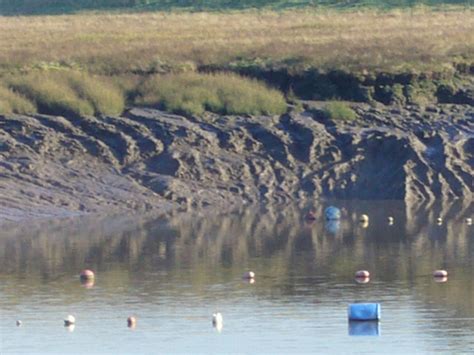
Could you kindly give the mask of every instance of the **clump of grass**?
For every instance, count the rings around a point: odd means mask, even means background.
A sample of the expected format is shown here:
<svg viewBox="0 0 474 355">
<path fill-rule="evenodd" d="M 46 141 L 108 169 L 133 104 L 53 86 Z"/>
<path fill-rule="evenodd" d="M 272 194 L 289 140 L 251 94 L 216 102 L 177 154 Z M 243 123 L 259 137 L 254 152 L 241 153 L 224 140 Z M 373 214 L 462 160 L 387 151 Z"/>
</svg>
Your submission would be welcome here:
<svg viewBox="0 0 474 355">
<path fill-rule="evenodd" d="M 286 111 L 286 103 L 284 97 L 279 91 L 269 88 L 264 84 L 254 80 L 244 78 L 234 74 L 223 73 L 213 74 L 183 73 L 179 74 L 157 75 L 145 81 L 138 89 L 138 94 L 135 100 L 135 104 L 156 106 L 168 111 L 191 115 L 199 115 L 207 111 L 223 114 L 250 114 L 254 115 L 265 114 L 280 114 Z"/>
<path fill-rule="evenodd" d="M 79 98 L 72 88 L 68 86 L 66 82 L 57 78 L 49 77 L 47 75 L 34 73 L 21 77 L 14 78 L 10 81 L 9 86 L 35 103 L 38 108 L 39 112 L 47 114 L 70 116 L 75 116 L 94 115 L 94 110 L 91 104 L 85 100 Z"/>
<path fill-rule="evenodd" d="M 34 102 L 40 113 L 70 116 L 82 116 L 104 114 L 118 114 L 122 112 L 124 108 L 124 98 L 120 89 L 104 79 L 93 77 L 85 73 L 69 71 L 47 71 L 43 72 L 37 72 L 19 76 L 10 77 L 7 81 L 10 88 Z"/>
<path fill-rule="evenodd" d="M 337 120 L 353 120 L 357 118 L 357 115 L 346 103 L 338 101 L 331 101 L 326 104 L 323 111 L 325 116 L 330 119 Z"/>
<path fill-rule="evenodd" d="M 24 97 L 7 88 L 0 86 L 0 114 L 9 114 L 13 113 L 22 114 L 29 114 L 36 113 L 36 108 L 34 104 L 30 101 Z"/>
<path fill-rule="evenodd" d="M 76 72 L 69 72 L 65 78 L 70 87 L 75 91 L 80 98 L 86 100 L 92 105 L 95 114 L 107 114 L 111 115 L 116 114 L 120 114 L 124 109 L 125 104 L 123 94 L 118 88 L 102 79 L 102 80 L 92 77 L 84 73 Z"/>
</svg>

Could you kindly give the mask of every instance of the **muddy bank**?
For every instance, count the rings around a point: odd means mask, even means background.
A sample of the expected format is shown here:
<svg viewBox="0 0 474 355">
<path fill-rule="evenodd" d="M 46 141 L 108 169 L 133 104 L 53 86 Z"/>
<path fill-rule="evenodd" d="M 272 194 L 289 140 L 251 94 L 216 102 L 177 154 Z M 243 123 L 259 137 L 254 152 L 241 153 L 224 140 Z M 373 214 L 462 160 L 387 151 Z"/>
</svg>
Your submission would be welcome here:
<svg viewBox="0 0 474 355">
<path fill-rule="evenodd" d="M 131 109 L 120 117 L 84 118 L 66 118 L 40 115 L 0 117 L 0 214 L 2 218 L 17 219 L 28 217 L 59 216 L 75 213 L 164 210 L 179 206 L 209 206 L 220 207 L 260 202 L 287 202 L 314 198 L 398 200 L 430 202 L 439 199 L 472 199 L 474 194 L 474 109 L 467 105 L 436 105 L 422 109 L 416 106 L 405 108 L 357 104 L 354 108 L 360 118 L 352 122 L 336 122 L 326 119 L 321 113 L 321 103 L 307 101 L 303 112 L 294 112 L 278 117 L 225 117 L 209 114 L 204 117 L 187 118 L 151 109 Z"/>
</svg>

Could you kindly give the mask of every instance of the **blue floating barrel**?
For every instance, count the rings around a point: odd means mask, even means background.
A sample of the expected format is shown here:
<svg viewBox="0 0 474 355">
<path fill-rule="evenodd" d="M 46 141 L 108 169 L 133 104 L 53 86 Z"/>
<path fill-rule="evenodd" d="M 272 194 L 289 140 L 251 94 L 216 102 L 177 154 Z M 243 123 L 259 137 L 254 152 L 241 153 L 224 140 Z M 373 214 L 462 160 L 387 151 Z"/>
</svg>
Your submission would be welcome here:
<svg viewBox="0 0 474 355">
<path fill-rule="evenodd" d="M 381 309 L 380 304 L 376 303 L 357 303 L 348 305 L 348 316 L 349 320 L 356 321 L 367 321 L 380 320 L 381 316 Z"/>
<path fill-rule="evenodd" d="M 333 206 L 329 206 L 331 207 L 326 208 L 325 212 L 325 216 L 327 220 L 339 220 L 341 217 L 341 212 L 339 208 Z"/>
</svg>

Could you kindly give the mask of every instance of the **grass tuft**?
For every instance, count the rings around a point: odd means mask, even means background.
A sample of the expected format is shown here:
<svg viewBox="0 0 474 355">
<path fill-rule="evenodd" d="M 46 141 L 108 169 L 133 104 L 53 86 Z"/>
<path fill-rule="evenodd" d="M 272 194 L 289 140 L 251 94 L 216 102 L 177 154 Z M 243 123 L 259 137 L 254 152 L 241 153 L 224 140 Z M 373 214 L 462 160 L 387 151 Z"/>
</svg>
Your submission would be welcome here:
<svg viewBox="0 0 474 355">
<path fill-rule="evenodd" d="M 324 113 L 327 118 L 334 120 L 355 120 L 357 117 L 357 115 L 346 103 L 338 101 L 331 101 L 326 104 L 324 108 Z"/>
<path fill-rule="evenodd" d="M 286 111 L 286 103 L 284 97 L 279 91 L 269 88 L 265 84 L 233 74 L 224 73 L 214 74 L 183 73 L 154 76 L 145 81 L 138 89 L 138 94 L 135 100 L 135 104 L 157 106 L 167 111 L 190 115 L 199 115 L 207 111 L 223 114 L 250 114 L 254 115 L 265 114 L 269 115 L 280 114 Z"/>
<path fill-rule="evenodd" d="M 91 104 L 84 100 L 80 99 L 74 91 L 62 80 L 58 80 L 43 74 L 34 73 L 21 77 L 15 77 L 9 82 L 9 86 L 14 90 L 22 94 L 35 103 L 40 113 L 68 116 L 75 116 L 94 115 L 94 110 Z"/>
<path fill-rule="evenodd" d="M 125 103 L 121 89 L 103 79 L 94 77 L 87 74 L 73 71 L 43 71 L 9 77 L 6 81 L 10 89 L 18 93 L 34 103 L 40 113 L 56 115 L 64 115 L 83 116 L 105 114 L 119 114 L 124 110 Z"/>
<path fill-rule="evenodd" d="M 76 72 L 69 72 L 65 78 L 70 87 L 73 89 L 80 98 L 88 102 L 92 105 L 95 114 L 103 114 L 110 115 L 119 114 L 124 111 L 125 103 L 123 95 L 120 89 L 105 81 L 105 79 L 100 80 L 84 73 Z"/>
<path fill-rule="evenodd" d="M 34 104 L 26 98 L 21 95 L 16 93 L 10 89 L 0 86 L 0 114 L 9 114 L 13 113 L 22 114 L 31 114 L 36 113 L 36 108 Z"/>
</svg>

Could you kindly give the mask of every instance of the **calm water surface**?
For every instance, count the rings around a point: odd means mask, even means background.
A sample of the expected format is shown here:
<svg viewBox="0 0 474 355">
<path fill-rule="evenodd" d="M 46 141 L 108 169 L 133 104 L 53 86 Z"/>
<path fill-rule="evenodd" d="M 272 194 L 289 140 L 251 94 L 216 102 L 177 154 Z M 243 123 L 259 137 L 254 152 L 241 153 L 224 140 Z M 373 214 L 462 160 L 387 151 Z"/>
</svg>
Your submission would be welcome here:
<svg viewBox="0 0 474 355">
<path fill-rule="evenodd" d="M 304 208 L 278 206 L 264 209 L 250 208 L 228 214 L 176 214 L 165 217 L 129 216 L 109 218 L 79 218 L 5 225 L 0 232 L 0 348 L 1 354 L 18 353 L 219 353 L 474 353 L 474 226 L 467 226 L 463 219 L 474 214 L 473 203 L 432 206 L 409 206 L 395 202 L 335 202 L 345 210 L 341 224 L 328 224 L 321 218 L 327 203 L 315 206 L 319 219 L 312 223 L 304 222 Z M 383 320 L 378 323 L 348 324 L 346 307 L 350 302 L 381 302 Z M 95 285 L 87 287 L 79 282 L 78 272 L 85 267 L 96 271 Z M 431 276 L 432 270 L 444 267 L 451 273 L 447 282 L 437 284 Z M 370 270 L 373 276 L 368 284 L 354 282 L 353 273 L 360 269 Z M 224 325 L 220 332 L 211 326 L 211 316 L 216 311 L 223 313 Z M 63 327 L 63 318 L 69 314 L 75 315 L 77 323 L 73 330 Z M 254 270 L 257 276 L 254 284 L 243 281 L 240 276 L 247 270 Z M 370 224 L 364 227 L 357 222 L 358 213 L 368 213 Z M 131 314 L 138 318 L 137 328 L 127 328 L 126 319 Z M 395 216 L 395 225 L 389 226 L 385 218 Z M 444 223 L 438 226 L 435 221 L 440 214 Z M 18 318 L 24 323 L 20 328 L 14 324 Z"/>
</svg>

